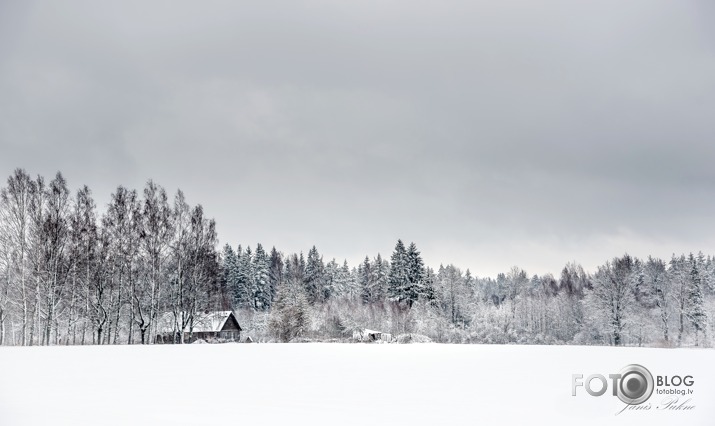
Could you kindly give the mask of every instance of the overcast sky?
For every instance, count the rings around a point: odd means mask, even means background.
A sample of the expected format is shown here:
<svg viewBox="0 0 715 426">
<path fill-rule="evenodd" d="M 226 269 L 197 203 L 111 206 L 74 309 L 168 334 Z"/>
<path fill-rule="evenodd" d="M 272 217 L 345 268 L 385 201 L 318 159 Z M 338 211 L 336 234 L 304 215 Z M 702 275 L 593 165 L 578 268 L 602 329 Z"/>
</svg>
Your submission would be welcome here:
<svg viewBox="0 0 715 426">
<path fill-rule="evenodd" d="M 119 183 L 139 190 L 150 177 L 173 193 L 181 187 L 192 205 L 200 202 L 217 223 L 221 243 L 274 245 L 285 252 L 306 251 L 314 244 L 325 257 L 358 262 L 367 254 L 389 256 L 397 239 L 416 242 L 428 264 L 453 263 L 485 277 L 519 264 L 530 273 L 558 272 L 568 260 L 576 260 L 589 270 L 624 251 L 641 257 L 701 250 L 715 254 L 715 5 L 712 1 L 397 1 L 232 1 L 14 2 L 0 1 L 0 175 L 5 179 L 17 166 L 49 178 L 61 169 L 73 189 L 87 183 L 102 206 Z"/>
</svg>

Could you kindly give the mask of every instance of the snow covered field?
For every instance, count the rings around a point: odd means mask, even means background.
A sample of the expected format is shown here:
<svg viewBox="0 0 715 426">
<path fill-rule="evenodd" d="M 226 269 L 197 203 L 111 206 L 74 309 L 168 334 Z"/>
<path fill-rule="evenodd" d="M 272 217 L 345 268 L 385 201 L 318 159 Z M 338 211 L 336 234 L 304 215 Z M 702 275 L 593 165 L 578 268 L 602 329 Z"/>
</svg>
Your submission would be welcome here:
<svg viewBox="0 0 715 426">
<path fill-rule="evenodd" d="M 587 424 L 715 425 L 715 350 L 544 346 L 503 346 L 416 344 L 412 345 L 308 344 L 257 344 L 0 348 L 0 425 L 113 425 L 146 424 L 196 425 L 227 424 L 393 425 L 484 424 Z M 628 411 L 615 415 L 625 405 L 608 392 L 602 397 L 589 396 L 581 387 L 576 397 L 571 396 L 571 374 L 614 373 L 631 362 L 646 366 L 655 375 L 691 375 L 694 379 L 690 404 L 696 408 L 686 411 L 656 409 L 665 396 L 653 394 L 651 410 Z"/>
</svg>

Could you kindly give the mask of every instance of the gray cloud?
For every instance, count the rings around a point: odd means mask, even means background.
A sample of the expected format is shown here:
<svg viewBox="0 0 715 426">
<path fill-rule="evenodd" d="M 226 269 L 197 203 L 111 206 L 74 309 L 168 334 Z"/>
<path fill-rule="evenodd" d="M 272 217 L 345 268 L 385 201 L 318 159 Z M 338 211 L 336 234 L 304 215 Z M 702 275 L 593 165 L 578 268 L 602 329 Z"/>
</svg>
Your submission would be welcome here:
<svg viewBox="0 0 715 426">
<path fill-rule="evenodd" d="M 60 4 L 48 2 L 5 2 L 0 7 L 0 169 L 7 176 L 17 165 L 48 176 L 61 169 L 75 187 L 87 182 L 103 204 L 118 183 L 139 188 L 151 177 L 172 191 L 179 187 L 217 219 L 222 242 L 275 245 L 287 251 L 307 250 L 314 243 L 327 255 L 354 261 L 379 251 L 388 256 L 397 237 L 417 242 L 429 265 L 450 261 L 486 276 L 518 263 L 534 273 L 557 271 L 568 260 L 577 259 L 589 268 L 620 252 L 666 256 L 674 251 L 710 249 L 715 239 L 708 226 L 714 213 L 715 107 L 715 10 L 707 1 L 600 2 L 586 5 L 569 1 L 525 2 L 439 2 L 370 1 L 352 5 L 329 2 L 124 2 L 117 6 L 78 1 Z"/>
</svg>

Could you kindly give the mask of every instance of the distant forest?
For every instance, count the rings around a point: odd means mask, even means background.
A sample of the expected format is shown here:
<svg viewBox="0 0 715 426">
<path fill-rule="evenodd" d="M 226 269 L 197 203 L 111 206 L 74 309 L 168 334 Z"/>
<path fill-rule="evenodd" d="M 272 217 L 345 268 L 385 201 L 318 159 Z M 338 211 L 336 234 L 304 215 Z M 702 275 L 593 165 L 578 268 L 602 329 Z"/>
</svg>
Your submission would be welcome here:
<svg viewBox="0 0 715 426">
<path fill-rule="evenodd" d="M 201 205 L 190 206 L 180 190 L 170 199 L 163 187 L 149 180 L 142 192 L 119 185 L 108 204 L 99 210 L 87 185 L 72 193 L 60 172 L 50 181 L 17 168 L 0 191 L 0 345 L 150 344 L 158 333 L 158 317 L 172 312 L 177 330 L 191 328 L 193 317 L 207 310 L 234 310 L 245 332 L 255 341 L 351 341 L 352 332 L 365 328 L 442 343 L 557 344 L 676 347 L 681 346 L 712 346 L 715 329 L 715 258 L 703 254 L 673 255 L 668 261 L 656 258 L 639 259 L 628 255 L 612 258 L 589 274 L 578 264 L 568 262 L 558 274 L 531 275 L 517 266 L 494 277 L 480 277 L 449 263 L 434 269 L 425 265 L 416 244 L 398 240 L 390 256 L 370 255 L 357 265 L 325 259 L 314 246 L 304 253 L 284 253 L 274 247 L 218 245 L 215 222 L 207 217 Z"/>
</svg>

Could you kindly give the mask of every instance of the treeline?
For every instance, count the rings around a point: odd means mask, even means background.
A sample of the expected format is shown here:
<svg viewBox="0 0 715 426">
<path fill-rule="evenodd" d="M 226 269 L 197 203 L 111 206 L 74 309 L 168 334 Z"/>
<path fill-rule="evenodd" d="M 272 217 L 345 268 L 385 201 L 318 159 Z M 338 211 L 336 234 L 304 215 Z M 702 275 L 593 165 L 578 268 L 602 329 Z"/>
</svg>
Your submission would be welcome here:
<svg viewBox="0 0 715 426">
<path fill-rule="evenodd" d="M 214 221 L 206 218 L 200 205 L 193 207 L 187 203 L 182 192 L 178 191 L 171 203 L 164 188 L 149 180 L 141 195 L 135 190 L 119 186 L 111 196 L 111 200 L 100 217 L 89 187 L 85 186 L 72 195 L 61 172 L 48 182 L 41 176 L 33 178 L 19 168 L 7 181 L 7 186 L 0 189 L 0 344 L 19 345 L 148 343 L 156 332 L 156 321 L 160 313 L 174 312 L 178 321 L 190 321 L 193 313 L 209 308 L 229 308 L 230 304 L 219 287 L 219 257 L 216 251 L 217 239 Z"/>
<path fill-rule="evenodd" d="M 170 201 L 164 188 L 149 180 L 142 192 L 119 186 L 101 212 L 86 185 L 72 194 L 60 172 L 49 183 L 18 168 L 0 191 L 0 345 L 115 344 L 151 343 L 156 334 L 191 329 L 194 315 L 202 311 L 233 309 L 246 333 L 261 341 L 348 340 L 354 331 L 366 328 L 397 334 L 423 335 L 436 342 L 467 343 L 570 344 L 670 346 L 711 346 L 715 329 L 715 258 L 701 254 L 673 256 L 668 262 L 657 258 L 639 259 L 626 255 L 612 259 L 589 274 L 578 264 L 568 263 L 557 277 L 550 274 L 531 276 L 517 266 L 495 278 L 475 276 L 451 264 L 434 269 L 426 266 L 416 245 L 398 241 L 389 259 L 376 254 L 351 267 L 347 261 L 325 260 L 314 245 L 307 253 L 284 254 L 275 248 L 225 245 L 220 254 L 214 221 L 206 218 L 201 205 L 190 207 L 180 189 Z M 158 321 L 169 313 L 174 322 L 169 331 Z"/>
<path fill-rule="evenodd" d="M 650 257 L 644 261 L 627 255 L 610 260 L 589 275 L 579 264 L 567 263 L 557 278 L 550 274 L 529 276 L 523 269 L 516 267 L 493 278 L 480 278 L 453 265 L 441 266 L 436 271 L 425 265 L 415 243 L 406 246 L 399 240 L 388 262 L 379 254 L 373 258 L 367 257 L 356 267 L 350 268 L 346 262 L 324 261 L 314 246 L 305 260 L 302 253 L 285 257 L 274 248 L 268 256 L 259 243 L 253 253 L 250 248 L 234 250 L 228 244 L 224 247 L 221 279 L 233 295 L 233 304 L 250 334 L 268 340 L 289 341 L 298 338 L 321 340 L 331 339 L 342 340 L 364 327 L 396 334 L 417 333 L 439 342 L 468 343 L 575 344 L 658 346 L 711 346 L 715 325 L 715 258 L 701 254 L 673 256 L 669 262 Z"/>
</svg>

